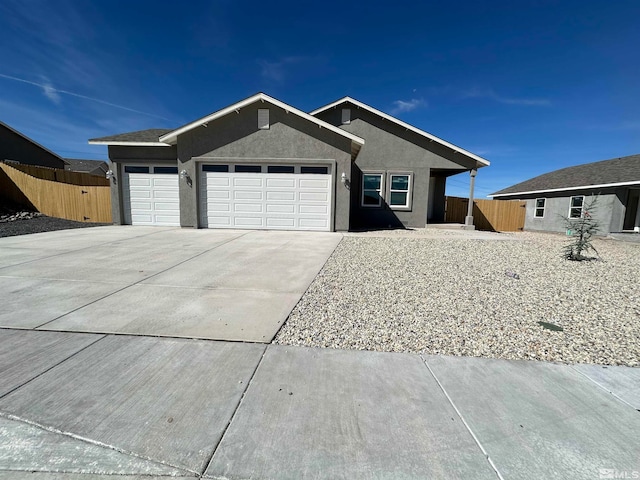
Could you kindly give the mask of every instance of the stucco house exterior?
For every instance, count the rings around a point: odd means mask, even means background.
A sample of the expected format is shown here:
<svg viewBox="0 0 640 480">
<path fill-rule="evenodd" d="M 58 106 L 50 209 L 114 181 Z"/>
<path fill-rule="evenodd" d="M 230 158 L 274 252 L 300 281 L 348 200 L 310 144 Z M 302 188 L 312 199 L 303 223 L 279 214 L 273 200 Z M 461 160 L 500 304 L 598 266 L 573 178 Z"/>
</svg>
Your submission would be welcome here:
<svg viewBox="0 0 640 480">
<path fill-rule="evenodd" d="M 91 139 L 90 144 L 108 146 L 111 171 L 113 220 L 115 224 L 165 225 L 200 228 L 270 229 L 336 231 L 363 228 L 424 227 L 427 221 L 443 221 L 445 181 L 448 176 L 468 171 L 473 179 L 479 168 L 489 165 L 487 160 L 348 97 L 307 113 L 263 93 L 259 93 L 176 129 L 152 129 Z"/>
<path fill-rule="evenodd" d="M 3 122 L 0 122 L 0 161 L 8 161 L 22 164 L 43 166 L 53 168 L 64 169 L 67 164 L 61 157 Z"/>
<path fill-rule="evenodd" d="M 501 190 L 490 195 L 493 199 L 512 200 L 526 200 L 525 230 L 534 230 L 564 232 L 566 228 L 564 218 L 578 218 L 584 214 L 583 206 L 594 196 L 598 196 L 597 205 L 594 215 L 600 222 L 602 233 L 608 233 L 628 231 L 640 231 L 640 208 L 638 207 L 640 194 L 640 154 L 579 165 L 550 172 Z"/>
</svg>

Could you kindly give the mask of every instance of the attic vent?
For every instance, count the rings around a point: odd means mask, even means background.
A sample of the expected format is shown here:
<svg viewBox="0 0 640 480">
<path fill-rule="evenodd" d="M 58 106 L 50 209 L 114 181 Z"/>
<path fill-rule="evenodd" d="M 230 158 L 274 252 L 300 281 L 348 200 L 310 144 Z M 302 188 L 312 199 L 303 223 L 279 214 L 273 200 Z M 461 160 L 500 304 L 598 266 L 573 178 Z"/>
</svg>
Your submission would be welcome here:
<svg viewBox="0 0 640 480">
<path fill-rule="evenodd" d="M 269 109 L 258 109 L 258 129 L 269 129 L 270 125 L 269 122 Z"/>
<path fill-rule="evenodd" d="M 349 108 L 346 108 L 342 109 L 342 118 L 341 123 L 344 124 L 350 124 L 350 110 Z"/>
</svg>

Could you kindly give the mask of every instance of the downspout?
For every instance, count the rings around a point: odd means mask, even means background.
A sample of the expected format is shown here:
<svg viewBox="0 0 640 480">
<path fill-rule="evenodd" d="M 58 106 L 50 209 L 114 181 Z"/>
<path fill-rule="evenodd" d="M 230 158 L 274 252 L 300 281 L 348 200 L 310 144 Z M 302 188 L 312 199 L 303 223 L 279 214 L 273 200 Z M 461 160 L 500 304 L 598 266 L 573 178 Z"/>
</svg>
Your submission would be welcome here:
<svg viewBox="0 0 640 480">
<path fill-rule="evenodd" d="M 473 223 L 473 216 L 474 194 L 475 178 L 477 174 L 477 168 L 473 168 L 475 169 L 470 170 L 470 183 L 469 198 L 467 214 L 465 218 L 465 224 L 463 228 L 466 230 L 475 230 L 475 227 Z"/>
</svg>

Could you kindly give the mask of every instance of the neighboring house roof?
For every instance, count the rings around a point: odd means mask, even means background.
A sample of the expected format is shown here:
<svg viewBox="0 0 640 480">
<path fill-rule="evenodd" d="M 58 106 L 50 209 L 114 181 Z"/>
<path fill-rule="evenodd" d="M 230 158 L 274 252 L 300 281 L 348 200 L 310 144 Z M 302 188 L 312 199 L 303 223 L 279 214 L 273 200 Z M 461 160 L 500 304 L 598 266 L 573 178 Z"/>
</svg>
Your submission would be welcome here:
<svg viewBox="0 0 640 480">
<path fill-rule="evenodd" d="M 2 127 L 21 137 L 35 146 L 55 157 L 65 164 L 66 164 L 65 160 L 61 157 L 52 151 L 41 145 L 30 138 L 1 121 L 0 122 L 0 127 Z M 7 159 L 10 160 L 17 160 L 15 159 Z M 5 159 L 0 159 L 1 161 Z"/>
<path fill-rule="evenodd" d="M 229 106 L 202 118 L 187 124 L 160 137 L 160 141 L 169 144 L 175 144 L 179 135 L 214 120 L 234 112 L 238 111 L 242 108 L 257 102 L 266 102 L 281 108 L 288 112 L 298 116 L 321 127 L 334 132 L 349 139 L 359 147 L 364 145 L 365 140 L 344 130 L 316 118 L 309 114 L 267 95 L 263 93 L 259 93 L 246 99 Z"/>
<path fill-rule="evenodd" d="M 415 127 L 372 107 L 350 97 L 347 96 L 334 102 L 310 112 L 310 115 L 314 116 L 329 109 L 344 103 L 350 103 L 359 108 L 362 108 L 417 134 L 452 149 L 453 150 L 471 158 L 479 163 L 478 167 L 491 165 L 489 161 L 446 141 L 439 138 L 429 133 Z"/>
<path fill-rule="evenodd" d="M 169 144 L 159 141 L 159 137 L 173 131 L 170 129 L 146 129 L 148 130 L 143 130 L 118 134 L 104 137 L 89 139 L 89 144 L 100 145 L 113 145 L 142 146 L 169 146 Z"/>
<path fill-rule="evenodd" d="M 109 168 L 107 162 L 100 160 L 76 159 L 65 158 L 64 160 L 69 164 L 64 168 L 67 170 L 77 172 L 83 172 L 100 175 L 101 174 L 106 174 Z"/>
<path fill-rule="evenodd" d="M 630 156 L 584 164 L 565 168 L 547 173 L 501 190 L 489 195 L 490 197 L 511 196 L 515 194 L 529 194 L 593 188 L 599 188 L 640 184 L 640 154 Z"/>
</svg>

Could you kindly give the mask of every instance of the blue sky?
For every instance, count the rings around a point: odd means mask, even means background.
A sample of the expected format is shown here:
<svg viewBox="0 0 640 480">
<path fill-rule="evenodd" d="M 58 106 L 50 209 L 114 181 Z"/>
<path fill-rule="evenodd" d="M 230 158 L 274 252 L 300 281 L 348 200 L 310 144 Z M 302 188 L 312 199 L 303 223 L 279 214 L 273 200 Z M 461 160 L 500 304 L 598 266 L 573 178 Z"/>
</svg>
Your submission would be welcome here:
<svg viewBox="0 0 640 480">
<path fill-rule="evenodd" d="M 176 127 L 261 91 L 307 112 L 348 95 L 490 160 L 491 166 L 480 170 L 476 183 L 479 197 L 545 172 L 572 165 L 640 153 L 640 3 L 636 0 L 497 1 L 345 2 L 140 1 L 1 0 L 0 9 L 0 119 L 64 157 L 106 159 L 106 147 L 87 145 L 89 138 L 142 129 Z M 468 195 L 468 174 L 449 178 L 447 194 Z"/>
</svg>

